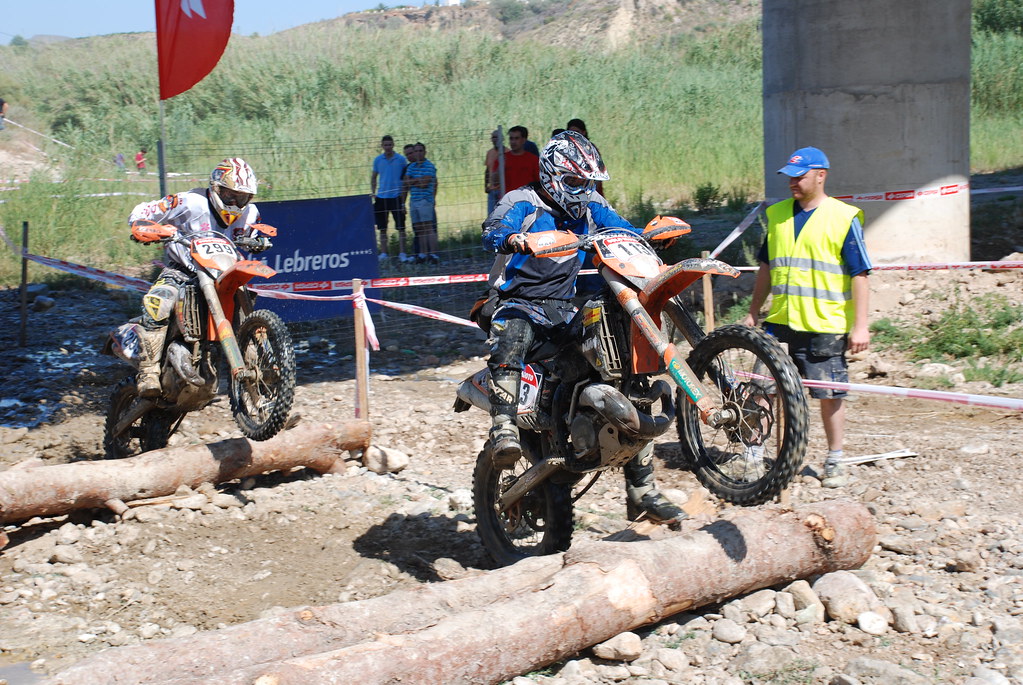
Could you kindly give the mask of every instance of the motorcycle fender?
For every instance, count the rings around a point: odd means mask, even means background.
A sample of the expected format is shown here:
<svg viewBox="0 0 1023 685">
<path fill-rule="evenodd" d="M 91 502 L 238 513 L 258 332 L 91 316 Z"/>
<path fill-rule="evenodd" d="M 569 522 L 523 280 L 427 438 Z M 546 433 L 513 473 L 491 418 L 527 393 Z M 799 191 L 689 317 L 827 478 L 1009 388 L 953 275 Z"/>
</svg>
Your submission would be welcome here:
<svg viewBox="0 0 1023 685">
<path fill-rule="evenodd" d="M 243 260 L 235 263 L 221 274 L 216 281 L 216 289 L 227 321 L 233 320 L 235 309 L 235 292 L 255 277 L 269 278 L 276 275 L 276 271 L 262 262 L 255 260 Z M 214 328 L 211 321 L 211 339 L 216 339 Z"/>
<path fill-rule="evenodd" d="M 639 294 L 639 300 L 652 316 L 659 317 L 660 313 L 668 300 L 681 292 L 707 274 L 729 276 L 735 278 L 741 273 L 735 268 L 719 260 L 708 258 L 690 258 L 682 261 L 667 269 L 651 280 Z"/>
</svg>

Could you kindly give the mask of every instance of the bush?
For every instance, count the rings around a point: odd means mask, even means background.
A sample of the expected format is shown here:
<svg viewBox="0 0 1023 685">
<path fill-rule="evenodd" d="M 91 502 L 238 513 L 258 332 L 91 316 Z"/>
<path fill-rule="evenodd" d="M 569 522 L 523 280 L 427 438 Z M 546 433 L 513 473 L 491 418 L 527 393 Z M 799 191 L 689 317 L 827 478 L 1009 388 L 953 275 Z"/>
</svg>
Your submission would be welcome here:
<svg viewBox="0 0 1023 685">
<path fill-rule="evenodd" d="M 1016 33 L 1023 34 L 1023 0 L 975 0 L 973 13 L 975 26 L 978 30 L 994 33 Z"/>
<path fill-rule="evenodd" d="M 720 188 L 709 182 L 697 186 L 695 191 L 693 200 L 695 208 L 701 212 L 703 212 L 720 207 L 722 199 Z"/>
</svg>

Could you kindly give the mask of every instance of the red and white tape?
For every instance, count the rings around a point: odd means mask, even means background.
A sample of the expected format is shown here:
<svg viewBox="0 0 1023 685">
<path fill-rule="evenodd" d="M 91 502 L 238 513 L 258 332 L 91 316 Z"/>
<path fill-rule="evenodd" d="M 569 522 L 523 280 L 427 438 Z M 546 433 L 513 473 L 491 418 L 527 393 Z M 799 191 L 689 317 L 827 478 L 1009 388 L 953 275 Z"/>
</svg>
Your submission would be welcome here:
<svg viewBox="0 0 1023 685">
<path fill-rule="evenodd" d="M 803 380 L 805 386 L 941 401 L 960 404 L 1023 411 L 1022 399 L 899 387 Z M 472 321 L 416 305 L 397 303 L 366 297 L 362 293 L 343 295 L 314 295 L 297 292 L 286 292 L 261 286 L 252 288 L 260 295 L 268 298 L 325 301 L 353 301 L 354 306 L 365 310 L 366 341 L 375 349 L 379 349 L 373 322 L 365 303 L 370 302 L 415 315 L 465 326 L 476 327 Z M 17 249 L 0 226 L 0 237 L 15 252 L 40 264 L 110 284 L 143 292 L 148 291 L 150 285 L 147 281 L 69 262 L 31 254 Z M 948 265 L 889 265 L 889 268 L 1022 268 L 1023 262 L 977 262 Z M 434 283 L 471 282 L 465 279 L 486 280 L 486 275 L 389 279 L 374 279 L 375 281 L 388 282 L 388 287 L 396 287 L 395 281 L 402 281 L 401 285 L 425 285 L 417 281 L 426 280 Z"/>
<path fill-rule="evenodd" d="M 894 386 L 880 386 L 864 384 L 831 382 L 802 379 L 803 384 L 811 388 L 815 387 L 893 396 L 933 400 L 968 405 L 992 407 L 996 408 L 1023 411 L 1023 400 L 1014 398 L 981 395 L 909 388 Z"/>
<path fill-rule="evenodd" d="M 888 264 L 871 266 L 873 271 L 895 271 L 899 270 L 910 271 L 939 270 L 969 270 L 973 269 L 992 270 L 1010 270 L 1023 268 L 1023 261 L 980 261 L 974 262 L 931 263 L 911 264 Z M 757 271 L 760 266 L 742 266 L 736 268 L 741 271 Z"/>
<path fill-rule="evenodd" d="M 951 184 L 914 189 L 905 189 L 867 192 L 848 195 L 836 195 L 835 198 L 843 201 L 860 202 L 883 201 L 901 201 L 924 198 L 929 198 L 956 195 L 970 190 L 970 183 L 955 183 Z"/>
<path fill-rule="evenodd" d="M 458 325 L 467 326 L 475 328 L 476 324 L 469 320 L 454 316 L 438 311 L 415 305 L 391 302 L 370 298 L 366 298 L 369 302 L 373 302 L 399 311 L 402 311 L 424 317 L 451 323 Z"/>
</svg>

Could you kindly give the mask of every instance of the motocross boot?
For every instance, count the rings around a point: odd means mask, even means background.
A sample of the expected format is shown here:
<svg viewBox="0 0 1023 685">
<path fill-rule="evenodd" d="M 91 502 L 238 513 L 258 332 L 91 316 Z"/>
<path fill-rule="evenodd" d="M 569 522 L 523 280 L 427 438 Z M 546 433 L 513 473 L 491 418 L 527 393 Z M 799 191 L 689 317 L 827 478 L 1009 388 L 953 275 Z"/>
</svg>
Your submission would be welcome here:
<svg viewBox="0 0 1023 685">
<path fill-rule="evenodd" d="M 689 517 L 686 513 L 674 504 L 657 489 L 654 478 L 653 447 L 652 442 L 625 465 L 623 470 L 626 478 L 627 506 L 627 518 L 633 522 L 642 518 L 664 524 L 676 529 L 680 521 Z"/>
<path fill-rule="evenodd" d="M 140 397 L 148 398 L 157 397 L 161 392 L 161 362 L 163 346 L 167 331 L 167 325 L 151 330 L 141 328 L 140 333 L 141 350 L 139 365 L 139 373 L 137 377 L 137 389 Z"/>
<path fill-rule="evenodd" d="M 502 469 L 511 467 L 522 455 L 518 428 L 514 421 L 517 411 L 518 387 L 521 375 L 518 371 L 506 368 L 502 368 L 491 374 L 490 394 L 492 425 L 489 436 L 492 448 L 492 457 L 495 467 Z"/>
</svg>

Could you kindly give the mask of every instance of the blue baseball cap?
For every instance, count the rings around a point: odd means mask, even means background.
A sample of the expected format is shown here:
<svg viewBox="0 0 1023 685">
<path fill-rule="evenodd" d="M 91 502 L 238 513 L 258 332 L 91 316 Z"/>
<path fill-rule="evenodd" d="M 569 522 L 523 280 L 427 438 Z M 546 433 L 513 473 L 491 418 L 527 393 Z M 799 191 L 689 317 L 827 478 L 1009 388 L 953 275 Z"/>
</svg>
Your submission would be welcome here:
<svg viewBox="0 0 1023 685">
<path fill-rule="evenodd" d="M 811 169 L 829 169 L 829 161 L 824 152 L 815 147 L 805 147 L 795 151 L 789 158 L 787 164 L 783 168 L 779 169 L 777 173 L 786 175 L 790 177 L 799 177 L 804 175 Z"/>
</svg>

